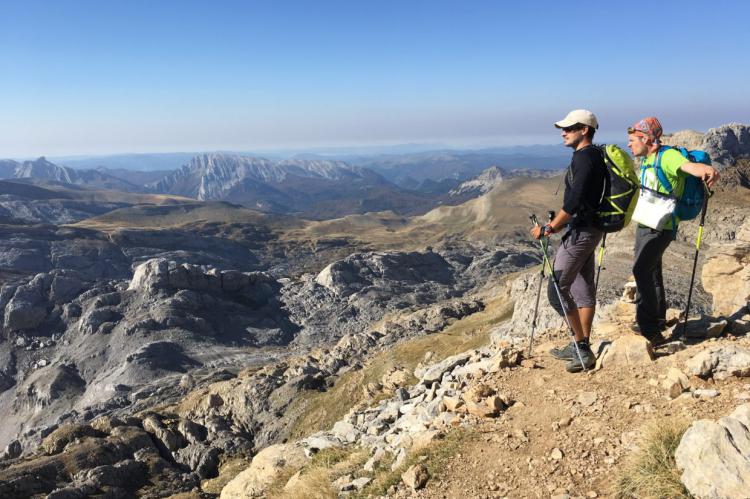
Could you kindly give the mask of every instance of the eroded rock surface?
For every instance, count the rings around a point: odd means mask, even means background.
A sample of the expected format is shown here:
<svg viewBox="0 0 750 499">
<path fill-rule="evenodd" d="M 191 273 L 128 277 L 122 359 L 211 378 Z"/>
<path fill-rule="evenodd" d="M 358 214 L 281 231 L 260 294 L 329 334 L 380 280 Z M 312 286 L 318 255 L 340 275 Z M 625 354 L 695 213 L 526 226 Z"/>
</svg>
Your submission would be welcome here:
<svg viewBox="0 0 750 499">
<path fill-rule="evenodd" d="M 716 498 L 745 497 L 750 489 L 750 404 L 745 404 L 736 408 L 731 414 L 716 421 L 706 420 L 695 421 L 684 434 L 675 454 L 677 467 L 682 471 L 681 480 L 691 494 L 698 498 Z"/>
</svg>

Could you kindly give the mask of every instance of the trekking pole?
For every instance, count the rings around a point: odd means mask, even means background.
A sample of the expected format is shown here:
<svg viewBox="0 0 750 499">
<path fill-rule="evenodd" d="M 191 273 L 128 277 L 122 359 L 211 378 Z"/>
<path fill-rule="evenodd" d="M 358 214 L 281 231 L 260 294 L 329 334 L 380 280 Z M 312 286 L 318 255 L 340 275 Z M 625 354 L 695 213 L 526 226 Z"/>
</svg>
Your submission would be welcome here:
<svg viewBox="0 0 750 499">
<path fill-rule="evenodd" d="M 602 267 L 603 257 L 605 252 L 606 246 L 606 232 L 604 234 L 600 248 L 598 258 L 598 267 L 595 282 L 595 296 L 598 289 L 599 278 Z"/>
<path fill-rule="evenodd" d="M 542 286 L 545 276 L 545 266 L 543 261 L 541 266 L 537 292 L 536 297 L 533 318 L 527 357 L 532 358 L 532 353 L 534 336 L 537 324 L 538 310 Z M 529 215 L 530 220 L 537 225 L 535 222 L 536 218 L 534 214 Z M 551 211 L 550 220 L 551 221 L 555 213 Z"/>
<path fill-rule="evenodd" d="M 543 255 L 543 264 L 548 267 L 550 276 L 552 277 L 553 286 L 555 290 L 567 325 L 570 333 L 573 339 L 573 343 L 583 371 L 587 371 L 577 342 L 575 338 L 575 333 L 571 323 L 567 316 L 563 299 L 559 287 L 559 282 L 549 258 L 548 253 L 549 237 L 543 235 L 540 241 L 540 245 Z M 531 214 L 530 218 L 535 225 L 540 225 L 535 214 Z"/>
<path fill-rule="evenodd" d="M 682 329 L 679 336 L 683 336 L 686 335 L 688 318 L 691 301 L 693 287 L 699 252 L 702 241 L 703 231 L 708 202 L 708 200 L 713 194 L 704 181 L 703 184 L 705 190 L 705 194 L 702 207 L 701 216 L 696 243 L 696 247 L 689 290 L 685 312 Z"/>
</svg>

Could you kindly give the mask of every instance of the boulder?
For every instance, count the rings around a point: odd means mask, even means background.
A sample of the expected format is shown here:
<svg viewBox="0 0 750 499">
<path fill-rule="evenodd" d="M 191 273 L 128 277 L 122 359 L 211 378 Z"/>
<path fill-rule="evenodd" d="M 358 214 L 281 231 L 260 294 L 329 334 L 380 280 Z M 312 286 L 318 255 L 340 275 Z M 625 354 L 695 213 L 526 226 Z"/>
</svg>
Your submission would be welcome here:
<svg viewBox="0 0 750 499">
<path fill-rule="evenodd" d="M 495 390 L 488 386 L 482 383 L 473 386 L 465 392 L 463 396 L 468 413 L 480 417 L 496 417 L 502 410 L 506 408 L 506 404 L 502 397 L 496 395 Z"/>
<path fill-rule="evenodd" d="M 750 297 L 750 242 L 740 241 L 730 244 L 718 245 L 707 253 L 702 269 L 702 284 L 704 288 L 713 298 L 713 314 L 729 317 L 737 313 L 746 310 L 746 305 Z"/>
<path fill-rule="evenodd" d="M 174 454 L 175 461 L 186 466 L 197 474 L 202 479 L 214 477 L 218 474 L 218 470 L 219 460 L 221 453 L 219 449 L 202 444 L 189 444 L 189 445 L 176 451 Z"/>
<path fill-rule="evenodd" d="M 418 490 L 424 487 L 429 479 L 429 473 L 426 467 L 422 464 L 416 464 L 407 469 L 407 471 L 401 475 L 402 481 L 405 485 L 413 490 Z"/>
<path fill-rule="evenodd" d="M 19 383 L 16 389 L 16 399 L 13 406 L 18 410 L 22 408 L 36 411 L 49 406 L 58 399 L 77 397 L 85 391 L 85 382 L 80 376 L 75 366 L 67 365 L 52 365 L 50 366 L 42 367 L 27 375 L 26 379 Z"/>
<path fill-rule="evenodd" d="M 54 276 L 51 283 L 49 297 L 50 301 L 57 304 L 63 304 L 69 302 L 79 294 L 84 287 L 84 283 L 77 272 L 71 271 L 57 271 Z"/>
<path fill-rule="evenodd" d="M 641 365 L 650 364 L 654 359 L 653 347 L 647 339 L 638 335 L 628 334 L 614 340 L 599 358 L 597 362 L 598 366 L 603 368 Z"/>
<path fill-rule="evenodd" d="M 165 259 L 159 258 L 149 260 L 137 266 L 134 270 L 133 276 L 129 285 L 128 289 L 146 291 L 166 287 L 169 281 L 169 262 Z"/>
<path fill-rule="evenodd" d="M 0 454 L 0 458 L 14 459 L 21 456 L 23 452 L 22 446 L 18 440 L 12 440 L 6 447 L 2 454 Z"/>
<path fill-rule="evenodd" d="M 150 415 L 143 419 L 143 428 L 155 437 L 159 443 L 170 452 L 175 452 L 186 443 L 184 438 L 180 434 L 169 429 L 154 415 Z"/>
<path fill-rule="evenodd" d="M 675 453 L 675 458 L 678 469 L 682 471 L 681 480 L 692 496 L 700 498 L 714 498 L 747 497 L 750 490 L 750 404 L 744 404 L 735 409 L 730 415 L 717 421 L 705 420 L 695 421 L 684 434 Z"/>
<path fill-rule="evenodd" d="M 700 148 L 706 151 L 711 157 L 713 162 L 725 165 L 733 165 L 738 159 L 750 156 L 750 126 L 738 123 L 732 123 L 709 129 L 704 136 L 702 144 Z"/>
<path fill-rule="evenodd" d="M 381 382 L 384 387 L 389 390 L 393 390 L 400 387 L 408 386 L 411 378 L 411 373 L 407 370 L 402 368 L 398 368 L 391 371 L 383 376 Z"/>
<path fill-rule="evenodd" d="M 511 286 L 510 298 L 514 303 L 513 314 L 509 323 L 509 330 L 512 336 L 525 336 L 529 334 L 531 324 L 533 320 L 536 300 L 539 288 L 540 272 L 526 272 L 516 279 Z M 548 297 L 547 280 L 545 279 L 542 284 L 537 311 L 536 327 L 537 332 L 564 327 L 564 320 L 561 315 L 556 312 L 554 307 L 550 303 Z M 493 334 L 493 339 L 499 335 Z"/>
<path fill-rule="evenodd" d="M 662 382 L 662 386 L 666 392 L 668 397 L 672 399 L 676 398 L 682 394 L 682 393 L 690 388 L 689 380 L 683 372 L 676 368 L 673 367 L 668 370 L 666 377 Z"/>
<path fill-rule="evenodd" d="M 90 483 L 97 487 L 107 486 L 112 487 L 128 488 L 142 481 L 147 467 L 142 463 L 132 460 L 126 460 L 112 465 L 103 465 L 78 473 L 75 478 L 75 482 L 85 482 Z"/>
<path fill-rule="evenodd" d="M 497 416 L 506 406 L 501 398 L 498 396 L 493 395 L 479 402 L 466 401 L 466 408 L 468 413 L 478 417 L 488 418 Z"/>
<path fill-rule="evenodd" d="M 207 430 L 204 426 L 187 419 L 181 419 L 178 425 L 178 431 L 190 443 L 194 444 L 205 441 L 207 435 Z"/>
<path fill-rule="evenodd" d="M 732 376 L 743 377 L 750 376 L 750 349 L 742 348 L 735 345 L 727 345 L 723 346 L 715 347 L 703 351 L 693 357 L 686 362 L 686 374 L 697 376 L 704 378 L 712 377 L 718 380 L 722 380 Z"/>
<path fill-rule="evenodd" d="M 268 447 L 259 452 L 253 459 L 250 466 L 227 484 L 221 491 L 220 499 L 242 499 L 263 496 L 267 487 L 274 481 L 281 471 L 288 467 L 301 467 L 306 462 L 307 458 L 302 447 L 291 444 L 277 444 Z"/>
<path fill-rule="evenodd" d="M 428 386 L 435 382 L 439 382 L 442 378 L 443 374 L 453 369 L 458 366 L 465 364 L 471 357 L 471 352 L 465 352 L 447 358 L 440 362 L 427 367 L 415 370 L 415 376 L 421 379 L 422 383 Z"/>
<path fill-rule="evenodd" d="M 88 424 L 69 424 L 62 426 L 54 431 L 42 441 L 42 449 L 49 455 L 53 455 L 62 452 L 67 445 L 77 439 L 85 437 L 97 437 L 103 435 Z"/>
</svg>

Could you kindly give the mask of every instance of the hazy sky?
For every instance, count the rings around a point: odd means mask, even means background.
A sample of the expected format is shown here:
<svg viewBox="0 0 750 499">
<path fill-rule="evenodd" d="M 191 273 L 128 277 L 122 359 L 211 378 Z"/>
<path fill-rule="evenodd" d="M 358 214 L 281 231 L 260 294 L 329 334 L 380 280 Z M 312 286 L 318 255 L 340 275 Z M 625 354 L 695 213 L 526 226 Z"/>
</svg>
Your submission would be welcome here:
<svg viewBox="0 0 750 499">
<path fill-rule="evenodd" d="M 559 141 L 551 123 L 573 108 L 588 107 L 600 117 L 602 139 L 620 138 L 628 124 L 645 115 L 658 115 L 667 130 L 690 128 L 702 130 L 731 121 L 750 122 L 750 1 L 567 2 L 437 1 L 172 1 L 14 1 L 0 0 L 0 157 L 131 152 L 322 146 L 436 141 L 456 145 L 500 145 Z"/>
</svg>

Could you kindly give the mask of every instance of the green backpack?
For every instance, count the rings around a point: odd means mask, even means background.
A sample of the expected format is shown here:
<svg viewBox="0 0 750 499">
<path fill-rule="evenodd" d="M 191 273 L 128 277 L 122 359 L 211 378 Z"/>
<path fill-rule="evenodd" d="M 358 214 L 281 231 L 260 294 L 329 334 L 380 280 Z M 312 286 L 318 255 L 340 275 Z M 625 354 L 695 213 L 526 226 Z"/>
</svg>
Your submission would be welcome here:
<svg viewBox="0 0 750 499">
<path fill-rule="evenodd" d="M 599 205 L 595 211 L 594 226 L 605 233 L 616 232 L 621 230 L 629 224 L 638 199 L 640 183 L 635 171 L 634 161 L 626 151 L 614 144 L 598 146 L 603 155 L 607 171 Z"/>
</svg>

